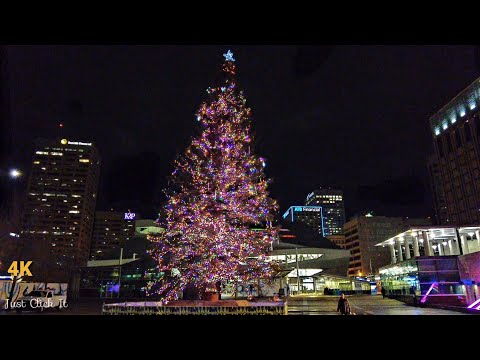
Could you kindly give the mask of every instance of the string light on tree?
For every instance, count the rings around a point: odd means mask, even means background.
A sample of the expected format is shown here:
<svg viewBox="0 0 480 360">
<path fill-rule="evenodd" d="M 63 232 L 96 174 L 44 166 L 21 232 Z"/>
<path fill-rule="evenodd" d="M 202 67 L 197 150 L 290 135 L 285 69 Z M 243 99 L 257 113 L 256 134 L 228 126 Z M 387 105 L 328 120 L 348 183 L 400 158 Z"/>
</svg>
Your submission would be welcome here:
<svg viewBox="0 0 480 360">
<path fill-rule="evenodd" d="M 238 90 L 235 77 L 236 69 L 233 53 L 229 50 L 224 56 L 225 60 L 222 67 L 225 83 L 207 89 L 210 98 L 200 106 L 196 114 L 201 132 L 195 137 L 182 155 L 177 158 L 166 192 L 167 200 L 161 211 L 160 223 L 167 230 L 159 237 L 149 237 L 156 244 L 151 252 L 158 263 L 158 270 L 167 274 L 163 280 L 149 284 L 149 294 L 160 294 L 164 301 L 176 300 L 180 292 L 188 287 L 195 287 L 200 295 L 217 284 L 229 282 L 246 282 L 263 278 L 271 278 L 277 269 L 275 263 L 266 261 L 272 241 L 277 238 L 278 228 L 271 225 L 278 207 L 277 202 L 269 197 L 268 188 L 270 181 L 264 175 L 265 159 L 254 155 L 250 114 L 251 110 L 245 106 L 246 100 L 242 92 Z M 258 231 L 259 226 L 265 230 Z"/>
</svg>

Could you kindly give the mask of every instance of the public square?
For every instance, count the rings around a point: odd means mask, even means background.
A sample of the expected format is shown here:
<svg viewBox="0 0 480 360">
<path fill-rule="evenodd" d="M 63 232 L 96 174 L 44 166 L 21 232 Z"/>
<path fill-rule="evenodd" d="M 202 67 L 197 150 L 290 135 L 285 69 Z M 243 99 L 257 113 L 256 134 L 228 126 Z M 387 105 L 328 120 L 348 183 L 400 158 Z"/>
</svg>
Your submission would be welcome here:
<svg viewBox="0 0 480 360">
<path fill-rule="evenodd" d="M 381 295 L 356 295 L 348 297 L 352 311 L 357 315 L 450 315 L 466 315 L 466 314 L 454 311 L 441 309 L 429 308 L 425 308 L 409 306 L 404 303 L 397 300 L 387 298 L 383 299 Z M 297 297 L 293 296 L 288 301 L 288 315 L 339 315 L 336 311 L 338 298 L 337 296 L 302 296 Z"/>
<path fill-rule="evenodd" d="M 384 299 L 379 295 L 353 295 L 348 297 L 353 312 L 357 315 L 399 315 L 403 316 L 408 315 L 469 315 L 464 313 L 449 310 L 429 308 L 425 308 L 409 306 L 399 301 L 388 298 Z M 291 296 L 288 300 L 288 315 L 336 315 L 341 316 L 336 312 L 338 296 Z M 28 311 L 22 312 L 22 315 L 101 315 L 102 301 L 89 299 L 70 304 L 69 308 L 61 311 L 51 310 L 39 313 L 32 311 Z M 7 312 L 1 311 L 0 315 L 19 315 L 15 312 Z"/>
<path fill-rule="evenodd" d="M 0 310 L 10 307 L 8 314 L 32 314 L 53 315 L 201 315 L 439 315 L 480 314 L 480 46 L 421 46 L 287 45 L 283 46 L 217 45 L 133 46 L 1 45 L 0 52 Z"/>
</svg>

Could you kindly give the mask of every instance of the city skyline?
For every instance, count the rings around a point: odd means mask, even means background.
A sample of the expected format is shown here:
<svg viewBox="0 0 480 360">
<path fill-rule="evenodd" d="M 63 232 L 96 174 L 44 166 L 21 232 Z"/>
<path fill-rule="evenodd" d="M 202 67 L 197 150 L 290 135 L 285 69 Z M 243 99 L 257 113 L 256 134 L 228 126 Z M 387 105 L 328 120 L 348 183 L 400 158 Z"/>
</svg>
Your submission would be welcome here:
<svg viewBox="0 0 480 360">
<path fill-rule="evenodd" d="M 242 314 L 284 315 L 337 313 L 342 315 L 475 313 L 480 310 L 480 201 L 480 115 L 480 64 L 465 65 L 480 54 L 475 46 L 234 46 L 135 46 L 4 46 L 0 48 L 0 102 L 2 118 L 0 175 L 0 309 L 4 313 L 67 311 L 71 314 L 227 315 Z M 468 80 L 455 94 L 451 89 Z"/>
<path fill-rule="evenodd" d="M 260 151 L 267 159 L 267 174 L 273 178 L 272 195 L 280 201 L 280 214 L 292 204 L 302 202 L 306 193 L 322 184 L 343 189 L 347 218 L 367 210 L 386 216 L 429 216 L 433 213 L 424 158 L 430 153 L 428 118 L 479 75 L 474 59 L 475 48 L 467 46 L 429 46 L 414 48 L 406 46 L 361 46 L 311 47 L 284 47 L 231 46 L 241 67 L 240 81 L 247 91 Z M 194 126 L 193 112 L 202 99 L 197 95 L 205 90 L 206 79 L 216 74 L 218 61 L 229 46 L 180 47 L 76 46 L 7 47 L 9 92 L 12 146 L 9 154 L 25 172 L 29 162 L 28 151 L 18 151 L 29 145 L 35 136 L 62 136 L 96 142 L 105 161 L 101 176 L 99 209 L 132 207 L 147 217 L 154 216 L 160 203 L 172 160 L 192 135 Z M 174 69 L 178 64 L 172 59 L 181 59 L 186 74 L 182 75 Z M 360 91 L 364 82 L 372 83 L 367 93 Z M 271 87 L 276 74 L 280 75 L 278 88 Z M 343 176 L 343 167 L 353 170 L 349 176 Z M 418 82 L 428 91 L 417 91 Z M 41 72 L 32 72 L 35 63 L 40 68 Z M 410 143 L 411 134 L 420 140 Z M 435 67 L 430 66 L 432 57 L 437 62 Z M 451 54 L 455 54 L 455 62 L 450 62 Z M 43 87 L 52 91 L 38 91 Z M 333 151 L 338 156 L 328 157 Z M 398 78 L 400 72 L 407 77 Z"/>
</svg>

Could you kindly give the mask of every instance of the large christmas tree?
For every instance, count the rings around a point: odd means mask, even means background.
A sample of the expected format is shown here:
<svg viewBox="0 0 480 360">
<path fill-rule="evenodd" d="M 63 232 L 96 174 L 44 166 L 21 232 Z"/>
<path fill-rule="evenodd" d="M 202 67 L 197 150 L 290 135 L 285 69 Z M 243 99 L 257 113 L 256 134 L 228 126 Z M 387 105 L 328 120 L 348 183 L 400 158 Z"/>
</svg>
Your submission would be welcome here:
<svg viewBox="0 0 480 360">
<path fill-rule="evenodd" d="M 278 229 L 271 225 L 278 207 L 275 201 L 267 196 L 269 180 L 264 176 L 265 159 L 254 154 L 251 130 L 251 109 L 247 108 L 243 92 L 238 90 L 236 82 L 236 65 L 232 53 L 227 51 L 222 70 L 223 83 L 216 87 L 208 87 L 209 100 L 201 105 L 195 116 L 201 129 L 183 154 L 175 162 L 175 167 L 166 192 L 167 201 L 160 214 L 161 222 L 166 230 L 162 237 L 150 239 L 156 243 L 152 253 L 158 264 L 158 270 L 165 273 L 164 280 L 150 287 L 150 293 L 160 294 L 167 301 L 177 299 L 179 293 L 187 287 L 194 287 L 199 295 L 221 283 L 232 282 L 247 282 L 264 278 L 272 278 L 274 265 L 265 259 L 272 241 L 276 238 Z"/>
</svg>

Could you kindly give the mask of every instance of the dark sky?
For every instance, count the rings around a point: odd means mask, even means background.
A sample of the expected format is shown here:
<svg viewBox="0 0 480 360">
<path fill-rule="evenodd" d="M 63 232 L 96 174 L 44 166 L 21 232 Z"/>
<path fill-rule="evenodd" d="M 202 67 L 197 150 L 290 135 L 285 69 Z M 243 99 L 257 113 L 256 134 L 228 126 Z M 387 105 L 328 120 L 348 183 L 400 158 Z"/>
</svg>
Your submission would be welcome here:
<svg viewBox="0 0 480 360">
<path fill-rule="evenodd" d="M 13 141 L 13 157 L 26 171 L 30 165 L 33 138 L 60 136 L 58 125 L 62 121 L 67 136 L 83 141 L 95 141 L 103 158 L 98 208 L 130 208 L 146 217 L 154 217 L 162 199 L 160 191 L 166 184 L 166 176 L 171 172 L 174 156 L 185 148 L 194 132 L 194 113 L 207 94 L 205 90 L 217 77 L 223 54 L 230 47 L 234 53 L 239 69 L 239 82 L 253 111 L 254 128 L 258 139 L 257 152 L 267 158 L 267 175 L 274 178 L 271 195 L 279 200 L 282 212 L 290 205 L 301 204 L 308 193 L 323 184 L 344 188 L 347 215 L 373 209 L 377 215 L 400 216 L 431 216 L 431 204 L 425 164 L 432 145 L 427 118 L 480 75 L 478 48 L 473 46 L 210 46 L 8 46 L 8 79 L 11 101 L 11 133 Z"/>
</svg>

